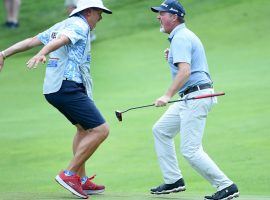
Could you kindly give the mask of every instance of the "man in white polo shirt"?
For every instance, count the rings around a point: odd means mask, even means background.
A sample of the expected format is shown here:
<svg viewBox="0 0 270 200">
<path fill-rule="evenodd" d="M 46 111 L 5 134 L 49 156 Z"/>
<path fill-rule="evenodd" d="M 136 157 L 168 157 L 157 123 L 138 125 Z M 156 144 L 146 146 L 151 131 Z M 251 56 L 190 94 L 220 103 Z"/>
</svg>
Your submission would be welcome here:
<svg viewBox="0 0 270 200">
<path fill-rule="evenodd" d="M 153 131 L 157 156 L 165 183 L 151 189 L 151 194 L 167 194 L 173 192 L 180 192 L 186 189 L 182 173 L 179 168 L 174 145 L 174 137 L 180 131 L 181 143 L 181 151 L 183 155 L 194 169 L 213 185 L 218 191 L 211 196 L 205 196 L 205 199 L 219 200 L 228 199 L 239 196 L 237 187 L 218 167 L 204 151 L 202 145 L 202 140 L 207 116 L 216 100 L 215 98 L 208 98 L 199 100 L 178 102 L 171 105 L 168 109 L 153 127 Z M 160 31 L 169 34 L 170 49 L 167 56 L 173 80 L 172 84 L 164 94 L 155 101 L 155 106 L 165 106 L 172 97 L 177 93 L 183 98 L 214 93 L 213 87 L 208 68 L 205 52 L 202 44 L 199 38 L 187 28 L 184 22 L 185 11 L 182 5 L 176 0 L 167 0 L 159 6 L 151 8 L 153 12 L 158 12 L 157 18 L 161 24 Z"/>
<path fill-rule="evenodd" d="M 28 68 L 36 68 L 39 63 L 45 63 L 47 59 L 46 56 L 49 55 L 43 89 L 43 93 L 47 101 L 62 113 L 77 129 L 73 142 L 73 150 L 74 156 L 66 169 L 58 174 L 55 179 L 62 186 L 80 198 L 88 198 L 88 194 L 99 193 L 104 191 L 105 187 L 101 185 L 97 185 L 92 182 L 94 176 L 90 178 L 86 176 L 85 163 L 98 147 L 107 137 L 109 133 L 109 127 L 105 120 L 95 105 L 92 96 L 92 80 L 90 74 L 90 63 L 91 59 L 90 52 L 90 32 L 102 18 L 101 13 L 111 14 L 112 12 L 104 6 L 102 0 L 79 0 L 76 9 L 72 11 L 69 18 L 56 24 L 47 30 L 34 37 L 24 40 L 8 48 L 0 53 L 0 71 L 4 65 L 4 59 L 17 53 L 25 51 L 37 46 L 44 45 L 44 47 L 32 58 L 27 63 Z"/>
</svg>

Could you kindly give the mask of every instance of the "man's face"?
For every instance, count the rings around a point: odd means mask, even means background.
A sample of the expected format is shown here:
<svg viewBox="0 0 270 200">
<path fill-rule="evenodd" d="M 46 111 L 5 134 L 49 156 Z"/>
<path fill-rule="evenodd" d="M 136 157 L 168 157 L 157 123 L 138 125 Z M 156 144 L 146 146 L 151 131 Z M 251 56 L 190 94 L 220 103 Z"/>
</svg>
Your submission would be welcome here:
<svg viewBox="0 0 270 200">
<path fill-rule="evenodd" d="M 92 31 L 96 26 L 97 22 L 99 22 L 102 18 L 102 12 L 104 12 L 100 9 L 90 9 L 88 20 L 89 25 L 91 28 Z"/>
<path fill-rule="evenodd" d="M 160 31 L 166 33 L 171 33 L 171 32 L 175 26 L 175 18 L 176 16 L 170 13 L 162 11 L 160 11 L 157 17 L 158 21 L 159 19 L 160 25 Z"/>
</svg>

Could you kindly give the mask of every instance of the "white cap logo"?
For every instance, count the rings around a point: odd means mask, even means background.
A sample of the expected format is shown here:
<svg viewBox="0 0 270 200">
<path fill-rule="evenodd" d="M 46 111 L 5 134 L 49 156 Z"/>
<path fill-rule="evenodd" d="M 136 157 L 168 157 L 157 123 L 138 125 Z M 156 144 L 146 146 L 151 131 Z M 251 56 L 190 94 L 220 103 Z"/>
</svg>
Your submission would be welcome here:
<svg viewBox="0 0 270 200">
<path fill-rule="evenodd" d="M 163 3 L 161 5 L 167 8 L 169 6 L 167 4 Z"/>
<path fill-rule="evenodd" d="M 174 9 L 175 8 L 171 8 L 168 10 L 173 11 L 178 13 L 178 10 Z"/>
</svg>

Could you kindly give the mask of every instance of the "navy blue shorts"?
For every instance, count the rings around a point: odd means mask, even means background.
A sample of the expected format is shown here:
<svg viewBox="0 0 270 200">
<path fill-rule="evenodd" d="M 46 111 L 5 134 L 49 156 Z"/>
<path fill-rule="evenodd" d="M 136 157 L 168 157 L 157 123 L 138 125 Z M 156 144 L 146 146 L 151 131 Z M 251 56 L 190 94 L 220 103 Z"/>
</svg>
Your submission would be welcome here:
<svg viewBox="0 0 270 200">
<path fill-rule="evenodd" d="M 44 95 L 47 101 L 60 111 L 73 125 L 78 124 L 82 126 L 85 130 L 94 128 L 101 125 L 106 122 L 103 117 L 97 108 L 92 100 L 87 96 L 85 88 L 82 84 L 77 83 L 73 81 L 68 81 L 64 80 L 61 87 L 59 91 L 54 93 Z"/>
</svg>

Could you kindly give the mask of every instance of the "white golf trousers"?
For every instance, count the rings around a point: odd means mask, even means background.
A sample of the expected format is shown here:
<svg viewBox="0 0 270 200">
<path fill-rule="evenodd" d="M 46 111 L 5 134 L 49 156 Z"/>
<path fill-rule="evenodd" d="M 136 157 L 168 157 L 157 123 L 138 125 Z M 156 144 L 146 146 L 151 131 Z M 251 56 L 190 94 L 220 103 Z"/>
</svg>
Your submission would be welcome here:
<svg viewBox="0 0 270 200">
<path fill-rule="evenodd" d="M 213 105 L 216 101 L 216 97 L 208 98 L 197 100 L 182 101 L 173 104 L 168 109 L 153 127 L 153 132 L 156 152 L 158 157 L 159 164 L 166 184 L 171 184 L 183 177 L 180 168 L 179 170 L 178 162 L 175 150 L 174 137 L 180 132 L 181 145 L 180 146 L 181 152 L 184 157 L 196 171 L 211 183 L 217 190 L 221 190 L 229 186 L 233 183 L 218 167 L 208 155 L 204 151 L 202 145 L 202 140 L 207 116 Z M 187 97 L 191 97 L 206 94 L 214 93 L 214 89 L 206 89 L 194 92 L 187 95 Z"/>
</svg>

